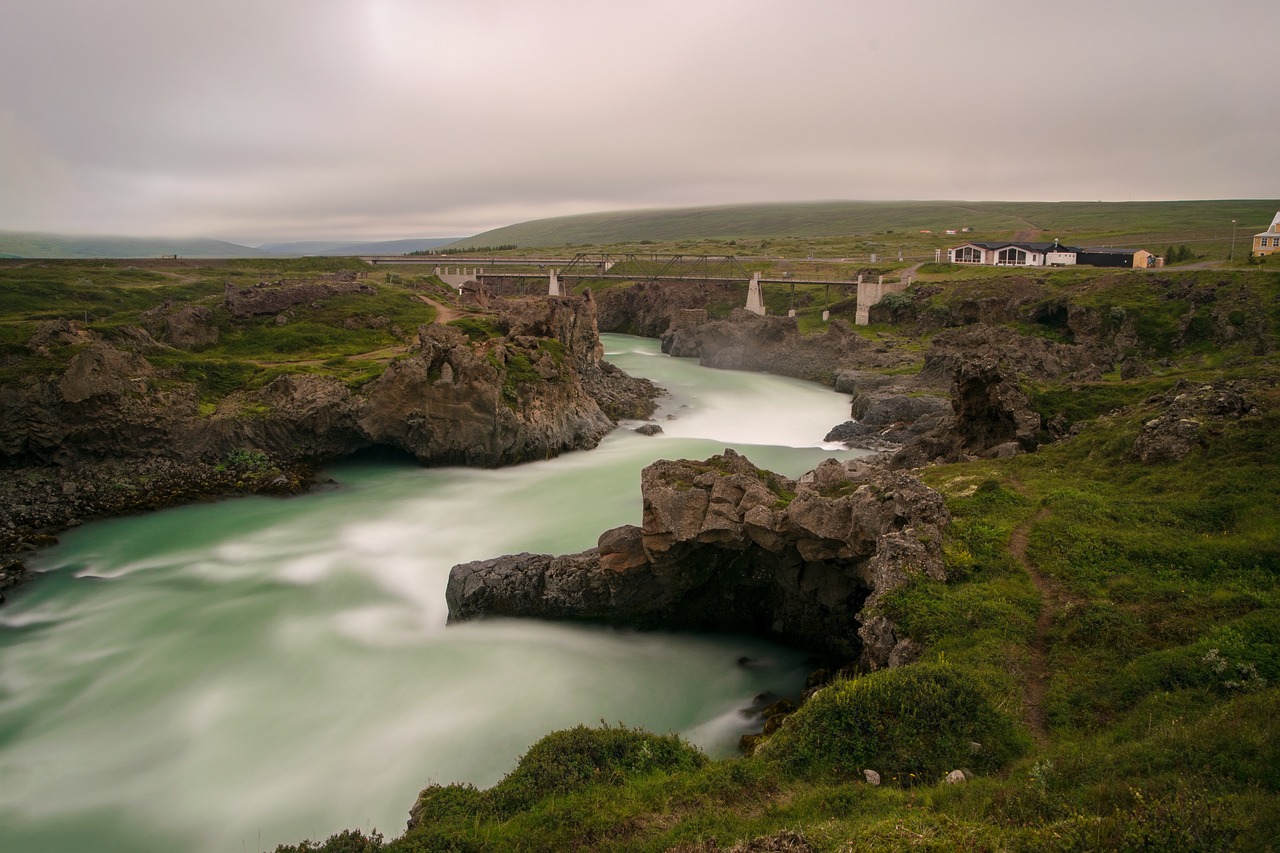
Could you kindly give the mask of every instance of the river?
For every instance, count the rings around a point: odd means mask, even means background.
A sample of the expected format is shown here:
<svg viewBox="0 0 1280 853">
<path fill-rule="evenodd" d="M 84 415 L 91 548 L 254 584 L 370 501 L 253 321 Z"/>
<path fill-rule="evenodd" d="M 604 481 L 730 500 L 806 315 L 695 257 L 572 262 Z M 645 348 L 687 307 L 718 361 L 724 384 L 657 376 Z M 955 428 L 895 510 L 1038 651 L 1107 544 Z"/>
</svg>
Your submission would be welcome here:
<svg viewBox="0 0 1280 853">
<path fill-rule="evenodd" d="M 665 433 L 645 438 L 624 424 L 592 451 L 504 469 L 420 468 L 407 459 L 368 456 L 326 469 L 335 484 L 296 498 L 242 498 L 96 522 L 69 531 L 33 561 L 37 579 L 12 594 L 0 617 L 0 851 L 259 851 L 354 826 L 399 835 L 416 792 L 431 782 L 495 783 L 531 743 L 552 729 L 603 721 L 681 733 L 712 755 L 730 754 L 746 722 L 738 711 L 760 692 L 796 693 L 805 675 L 803 655 L 753 638 L 650 634 L 528 621 L 494 620 L 447 627 L 443 588 L 454 563 L 522 551 L 561 553 L 591 548 L 602 530 L 640 520 L 639 471 L 656 458 L 704 458 L 730 445 L 761 465 L 794 477 L 829 456 L 856 456 L 820 445 L 826 430 L 848 417 L 848 398 L 820 386 L 777 377 L 712 370 L 662 355 L 653 340 L 605 335 L 606 357 L 629 372 L 652 379 L 672 392 L 657 415 Z"/>
</svg>

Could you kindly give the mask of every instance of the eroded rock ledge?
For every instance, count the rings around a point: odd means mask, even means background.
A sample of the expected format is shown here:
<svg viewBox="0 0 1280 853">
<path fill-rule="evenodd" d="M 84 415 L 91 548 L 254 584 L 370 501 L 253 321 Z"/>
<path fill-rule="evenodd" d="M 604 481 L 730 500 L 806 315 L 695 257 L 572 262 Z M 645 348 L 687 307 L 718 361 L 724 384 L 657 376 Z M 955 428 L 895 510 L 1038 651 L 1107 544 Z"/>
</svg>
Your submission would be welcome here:
<svg viewBox="0 0 1280 853">
<path fill-rule="evenodd" d="M 856 659 L 867 669 L 896 665 L 915 656 L 912 646 L 874 606 L 884 595 L 918 574 L 944 579 L 940 532 L 950 519 L 941 496 L 912 475 L 862 463 L 828 460 L 797 482 L 760 468 L 730 449 L 705 461 L 658 461 L 642 472 L 643 527 L 624 526 L 603 533 L 596 548 L 566 556 L 519 554 L 454 566 L 446 592 L 451 623 L 490 615 L 592 621 L 646 629 L 725 631 L 763 635 L 841 658 Z"/>
</svg>

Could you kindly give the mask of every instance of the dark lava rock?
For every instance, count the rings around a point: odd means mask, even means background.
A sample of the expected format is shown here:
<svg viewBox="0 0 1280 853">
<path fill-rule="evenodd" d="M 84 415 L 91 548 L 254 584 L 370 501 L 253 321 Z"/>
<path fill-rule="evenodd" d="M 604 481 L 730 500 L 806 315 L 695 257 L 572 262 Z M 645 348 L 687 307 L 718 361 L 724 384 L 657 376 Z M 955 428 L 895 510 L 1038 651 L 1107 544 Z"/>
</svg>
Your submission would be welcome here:
<svg viewBox="0 0 1280 853">
<path fill-rule="evenodd" d="M 1184 459 L 1197 448 L 1205 445 L 1207 435 L 1219 431 L 1224 421 L 1239 419 L 1256 410 L 1252 398 L 1253 386 L 1248 382 L 1226 381 L 1196 386 L 1183 379 L 1169 393 L 1149 400 L 1164 409 L 1159 415 L 1147 421 L 1135 441 L 1131 454 L 1142 462 L 1150 464 Z"/>
<path fill-rule="evenodd" d="M 451 622 L 492 615 L 599 621 L 647 629 L 702 630 L 761 634 L 843 658 L 860 657 L 865 668 L 885 667 L 902 639 L 889 619 L 865 609 L 916 574 L 944 578 L 939 537 L 949 518 L 941 497 L 911 475 L 864 464 L 828 461 L 796 481 L 756 468 L 746 458 L 730 450 L 705 461 L 658 461 L 642 472 L 643 526 L 618 528 L 603 535 L 597 548 L 564 557 L 522 554 L 454 566 L 446 592 Z"/>
</svg>

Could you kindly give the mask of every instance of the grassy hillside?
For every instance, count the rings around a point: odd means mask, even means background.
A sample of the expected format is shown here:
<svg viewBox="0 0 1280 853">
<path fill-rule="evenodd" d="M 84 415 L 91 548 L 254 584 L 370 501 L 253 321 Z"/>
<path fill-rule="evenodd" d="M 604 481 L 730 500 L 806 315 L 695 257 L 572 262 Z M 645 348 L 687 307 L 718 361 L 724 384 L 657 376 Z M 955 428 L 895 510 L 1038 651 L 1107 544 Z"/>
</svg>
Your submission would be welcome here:
<svg viewBox="0 0 1280 853">
<path fill-rule="evenodd" d="M 134 238 L 97 235 L 85 236 L 14 232 L 0 232 L 0 256 L 31 258 L 57 258 L 78 259 L 101 258 L 115 259 L 138 258 L 157 258 L 170 255 L 195 258 L 245 258 L 265 256 L 261 250 L 223 241 L 201 238 Z"/>
<path fill-rule="evenodd" d="M 918 234 L 922 229 L 932 231 L 943 246 L 956 243 L 955 236 L 943 240 L 945 229 L 971 228 L 973 238 L 1008 238 L 1021 234 L 1029 238 L 1105 244 L 1140 241 L 1164 248 L 1161 242 L 1230 239 L 1233 219 L 1238 220 L 1238 234 L 1246 237 L 1264 229 L 1280 206 L 1277 200 L 1130 202 L 968 202 L 940 201 L 876 202 L 837 201 L 787 204 L 768 204 L 603 213 L 535 220 L 489 231 L 452 244 L 458 248 L 513 244 L 523 247 L 554 247 L 713 239 L 724 241 L 767 238 L 900 234 Z M 1247 239 L 1237 245 L 1248 249 Z"/>
<path fill-rule="evenodd" d="M 211 405 L 235 390 L 260 388 L 282 373 L 323 373 L 357 385 L 378 376 L 391 358 L 403 352 L 421 324 L 431 322 L 437 310 L 419 297 L 448 301 L 454 292 L 417 268 L 403 275 L 381 269 L 366 280 L 375 293 L 342 295 L 288 309 L 289 323 L 280 326 L 272 316 L 237 318 L 228 313 L 223 296 L 227 282 L 244 289 L 264 280 L 324 280 L 327 275 L 346 270 L 369 272 L 370 268 L 356 260 L 315 258 L 200 261 L 93 262 L 69 260 L 0 262 L 0 386 L 21 384 L 34 378 L 60 374 L 69 358 L 84 343 L 60 342 L 40 356 L 27 345 L 44 321 L 72 320 L 86 331 L 128 348 L 141 345 L 131 330 L 143 324 L 142 313 L 170 300 L 209 308 L 219 340 L 188 350 L 159 345 L 142 347 L 151 363 L 169 370 L 173 377 L 194 383 L 204 403 Z"/>
<path fill-rule="evenodd" d="M 324 256 L 343 257 L 373 255 L 398 255 L 434 249 L 456 242 L 458 238 L 422 238 L 368 242 L 334 241 L 311 241 L 264 244 L 258 247 L 261 251 L 275 255 L 294 256 Z"/>
</svg>

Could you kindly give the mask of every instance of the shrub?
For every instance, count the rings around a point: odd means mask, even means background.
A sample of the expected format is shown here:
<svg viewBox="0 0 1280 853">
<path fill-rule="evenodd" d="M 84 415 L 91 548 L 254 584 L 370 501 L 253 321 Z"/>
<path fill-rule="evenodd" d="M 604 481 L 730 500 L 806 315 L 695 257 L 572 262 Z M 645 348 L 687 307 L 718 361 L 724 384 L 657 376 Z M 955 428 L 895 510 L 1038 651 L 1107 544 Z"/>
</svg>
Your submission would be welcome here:
<svg viewBox="0 0 1280 853">
<path fill-rule="evenodd" d="M 779 761 L 792 772 L 855 776 L 865 768 L 876 769 L 886 780 L 905 785 L 937 782 L 949 771 L 962 766 L 993 771 L 1021 752 L 1022 742 L 1012 722 L 995 707 L 975 676 L 945 663 L 928 663 L 882 671 L 835 684 L 817 693 L 766 744 L 761 754 Z M 982 747 L 975 751 L 970 745 L 976 742 Z"/>
<path fill-rule="evenodd" d="M 700 768 L 707 763 L 706 756 L 674 734 L 660 735 L 619 727 L 590 728 L 579 726 L 571 729 L 555 732 L 536 742 L 522 758 L 516 768 L 488 792 L 496 811 L 510 814 L 549 796 L 568 793 L 594 783 L 621 784 L 632 778 L 656 772 L 672 772 Z"/>
<path fill-rule="evenodd" d="M 495 321 L 489 318 L 475 317 L 463 317 L 449 322 L 447 325 L 461 330 L 471 342 L 487 340 L 502 335 L 503 331 Z"/>
</svg>

